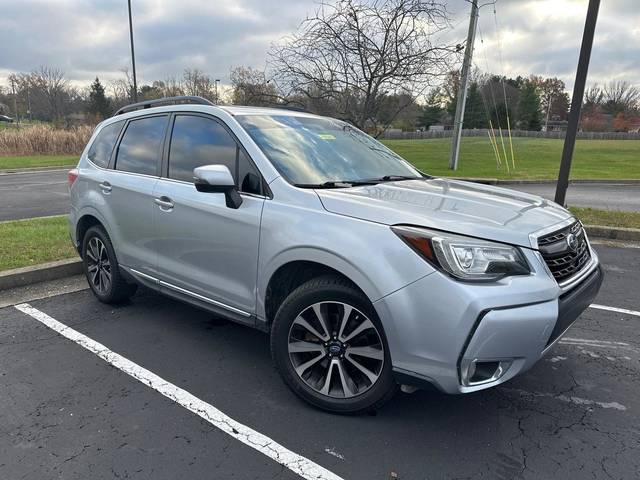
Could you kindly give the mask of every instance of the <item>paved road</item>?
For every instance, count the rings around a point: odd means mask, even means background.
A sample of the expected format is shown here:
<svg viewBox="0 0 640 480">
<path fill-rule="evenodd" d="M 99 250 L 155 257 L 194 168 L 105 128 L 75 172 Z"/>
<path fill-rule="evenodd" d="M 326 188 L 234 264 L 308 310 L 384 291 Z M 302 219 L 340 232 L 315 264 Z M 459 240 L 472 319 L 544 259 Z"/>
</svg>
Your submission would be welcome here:
<svg viewBox="0 0 640 480">
<path fill-rule="evenodd" d="M 209 403 L 236 420 L 256 430 L 347 480 L 389 480 L 394 472 L 400 480 L 435 478 L 640 478 L 640 317 L 591 309 L 586 311 L 565 340 L 527 374 L 495 389 L 464 396 L 447 396 L 435 393 L 399 394 L 375 416 L 344 417 L 323 413 L 304 404 L 289 392 L 272 367 L 266 335 L 242 326 L 222 322 L 201 311 L 148 292 L 141 292 L 128 304 L 114 308 L 100 304 L 86 290 L 30 302 L 33 306 Z M 221 432 L 213 426 L 11 306 L 0 310 L 0 478 L 115 478 L 192 479 L 229 478 L 246 479 L 299 478 L 265 456 Z M 640 310 L 640 250 L 599 246 L 607 277 L 597 303 L 635 310 Z"/>
<path fill-rule="evenodd" d="M 579 183 L 569 185 L 567 193 L 567 204 L 572 206 L 600 208 L 616 210 L 640 212 L 640 185 L 633 185 L 609 183 L 604 184 L 598 183 L 591 183 L 589 184 Z M 550 200 L 554 200 L 556 184 L 515 184 L 513 185 L 505 185 L 505 187 L 541 196 Z"/>
<path fill-rule="evenodd" d="M 67 184 L 67 170 L 43 171 L 44 172 L 6 174 L 0 175 L 0 221 L 51 215 L 63 214 L 69 212 L 69 198 Z"/>
<path fill-rule="evenodd" d="M 0 196 L 2 208 L 0 210 L 0 221 L 7 220 L 68 213 L 69 205 L 67 186 L 67 170 L 34 173 L 28 173 L 0 175 Z M 574 184 L 569 187 L 567 198 L 569 205 L 632 211 L 640 212 L 640 185 L 598 184 Z M 525 185 L 509 185 L 505 187 L 540 195 L 553 201 L 555 192 L 555 185 L 545 184 L 529 184 Z"/>
</svg>

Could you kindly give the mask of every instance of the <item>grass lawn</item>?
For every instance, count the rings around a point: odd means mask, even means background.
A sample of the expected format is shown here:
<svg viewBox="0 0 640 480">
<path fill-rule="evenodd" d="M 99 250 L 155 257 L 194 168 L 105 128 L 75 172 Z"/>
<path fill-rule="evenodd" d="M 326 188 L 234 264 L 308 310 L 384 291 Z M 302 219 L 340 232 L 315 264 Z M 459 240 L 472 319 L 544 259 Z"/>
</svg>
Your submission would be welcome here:
<svg viewBox="0 0 640 480">
<path fill-rule="evenodd" d="M 426 173 L 443 176 L 477 177 L 507 179 L 553 179 L 557 178 L 564 140 L 556 139 L 522 138 L 513 138 L 513 145 L 516 169 L 508 174 L 504 166 L 497 170 L 495 156 L 488 138 L 476 137 L 463 137 L 460 152 L 459 169 L 454 172 L 448 169 L 450 139 L 404 140 L 384 140 L 385 144 Z M 577 140 L 573 158 L 571 178 L 576 179 L 640 179 L 640 140 Z M 506 142 L 505 147 L 509 153 L 509 146 Z"/>
<path fill-rule="evenodd" d="M 77 164 L 79 157 L 80 156 L 67 155 L 63 156 L 24 156 L 4 157 L 0 156 L 0 169 L 27 168 L 32 167 L 65 166 L 73 167 Z"/>
<path fill-rule="evenodd" d="M 4 270 L 28 266 L 78 256 L 69 237 L 66 215 L 52 217 L 0 222 L 0 270 Z"/>
<path fill-rule="evenodd" d="M 570 207 L 569 210 L 586 225 L 603 225 L 616 227 L 633 228 L 640 229 L 640 213 L 634 212 L 628 212 L 587 208 Z"/>
</svg>

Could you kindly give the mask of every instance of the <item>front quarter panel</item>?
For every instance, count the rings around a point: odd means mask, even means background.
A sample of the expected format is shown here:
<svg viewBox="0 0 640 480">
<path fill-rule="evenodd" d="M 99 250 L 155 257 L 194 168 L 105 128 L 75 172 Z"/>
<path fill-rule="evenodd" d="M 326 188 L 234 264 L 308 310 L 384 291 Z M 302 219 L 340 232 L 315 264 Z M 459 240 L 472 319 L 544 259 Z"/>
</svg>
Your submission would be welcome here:
<svg viewBox="0 0 640 480">
<path fill-rule="evenodd" d="M 325 265 L 338 271 L 358 285 L 372 302 L 434 272 L 433 267 L 423 260 L 400 240 L 388 226 L 329 213 L 323 207 L 314 191 L 289 188 L 278 189 L 278 185 L 271 185 L 278 193 L 273 199 L 266 202 L 263 210 L 258 271 L 258 317 L 262 322 L 266 319 L 264 300 L 270 277 L 282 266 L 293 261 L 311 261 Z M 285 181 L 280 178 L 273 183 Z"/>
</svg>

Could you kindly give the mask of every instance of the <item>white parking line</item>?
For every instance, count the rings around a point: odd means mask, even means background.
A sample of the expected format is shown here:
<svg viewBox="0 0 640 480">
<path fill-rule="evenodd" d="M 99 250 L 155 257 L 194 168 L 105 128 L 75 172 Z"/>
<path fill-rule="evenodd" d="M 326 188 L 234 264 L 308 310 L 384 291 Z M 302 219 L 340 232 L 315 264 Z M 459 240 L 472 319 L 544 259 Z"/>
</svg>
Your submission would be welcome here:
<svg viewBox="0 0 640 480">
<path fill-rule="evenodd" d="M 190 393 L 163 379 L 157 375 L 109 349 L 105 346 L 54 319 L 45 313 L 34 308 L 26 303 L 14 306 L 20 311 L 30 316 L 56 332 L 97 355 L 108 363 L 153 389 L 204 419 L 227 434 L 284 466 L 305 479 L 312 480 L 342 480 L 340 477 L 308 459 L 289 450 L 272 439 L 234 420 L 215 407 L 201 400 Z"/>
<path fill-rule="evenodd" d="M 640 317 L 640 311 L 636 311 L 627 309 L 620 308 L 607 306 L 596 304 L 592 304 L 591 303 L 590 308 L 602 310 L 615 312 L 620 313 L 627 314 Z"/>
</svg>

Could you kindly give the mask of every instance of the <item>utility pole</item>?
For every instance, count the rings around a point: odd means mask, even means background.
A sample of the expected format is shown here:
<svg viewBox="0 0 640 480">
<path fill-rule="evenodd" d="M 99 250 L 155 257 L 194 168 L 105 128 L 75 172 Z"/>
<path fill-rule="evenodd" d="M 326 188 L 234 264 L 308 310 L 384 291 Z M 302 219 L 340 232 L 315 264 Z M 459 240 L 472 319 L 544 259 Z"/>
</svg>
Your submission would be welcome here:
<svg viewBox="0 0 640 480">
<path fill-rule="evenodd" d="M 18 127 L 20 123 L 19 111 L 18 113 L 17 104 L 17 96 L 15 86 L 15 79 L 12 75 L 10 78 L 14 103 L 14 112 L 17 122 Z"/>
<path fill-rule="evenodd" d="M 449 167 L 452 170 L 457 170 L 461 135 L 468 88 L 469 72 L 471 67 L 475 36 L 478 17 L 478 9 L 477 0 L 472 0 L 472 6 L 468 33 L 464 57 L 461 74 L 460 88 L 459 89 L 455 116 L 454 123 L 454 127 L 451 145 Z"/>
<path fill-rule="evenodd" d="M 545 120 L 545 132 L 548 131 L 548 126 L 550 110 L 552 98 L 552 94 L 550 93 L 547 98 L 547 103 L 548 103 L 546 115 Z"/>
<path fill-rule="evenodd" d="M 133 30 L 132 21 L 131 0 L 128 0 L 128 12 L 130 32 L 130 39 L 131 51 L 133 74 L 133 94 L 134 102 L 138 102 L 137 83 L 136 71 L 135 58 L 134 47 Z"/>
<path fill-rule="evenodd" d="M 215 96 L 215 103 L 216 105 L 219 103 L 218 98 L 218 85 L 220 81 L 220 79 L 216 79 L 214 80 Z"/>
<path fill-rule="evenodd" d="M 30 88 L 28 83 L 26 88 L 27 100 L 27 113 L 29 121 L 30 124 L 32 121 L 31 103 L 30 100 Z"/>
<path fill-rule="evenodd" d="M 561 205 L 565 205 L 566 191 L 568 187 L 571 165 L 584 93 L 588 68 L 600 2 L 600 0 L 589 0 L 588 8 L 577 70 L 567 128 L 555 196 L 555 202 Z"/>
</svg>

